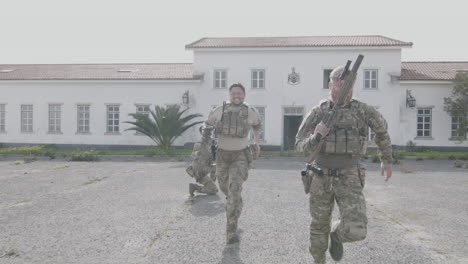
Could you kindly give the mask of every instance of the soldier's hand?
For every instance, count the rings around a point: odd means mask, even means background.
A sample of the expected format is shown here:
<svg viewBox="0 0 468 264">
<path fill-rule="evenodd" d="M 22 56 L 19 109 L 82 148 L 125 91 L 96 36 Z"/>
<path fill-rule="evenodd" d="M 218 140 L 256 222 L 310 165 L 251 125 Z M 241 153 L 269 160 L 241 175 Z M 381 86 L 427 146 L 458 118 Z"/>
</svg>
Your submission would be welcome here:
<svg viewBox="0 0 468 264">
<path fill-rule="evenodd" d="M 392 174 L 392 165 L 388 163 L 384 162 L 381 162 L 381 175 L 384 176 L 385 176 L 385 181 L 387 181 L 391 178 Z"/>
<path fill-rule="evenodd" d="M 329 133 L 330 129 L 329 127 L 328 127 L 321 121 L 315 128 L 314 134 L 317 133 L 321 134 L 322 137 L 324 137 Z"/>
</svg>

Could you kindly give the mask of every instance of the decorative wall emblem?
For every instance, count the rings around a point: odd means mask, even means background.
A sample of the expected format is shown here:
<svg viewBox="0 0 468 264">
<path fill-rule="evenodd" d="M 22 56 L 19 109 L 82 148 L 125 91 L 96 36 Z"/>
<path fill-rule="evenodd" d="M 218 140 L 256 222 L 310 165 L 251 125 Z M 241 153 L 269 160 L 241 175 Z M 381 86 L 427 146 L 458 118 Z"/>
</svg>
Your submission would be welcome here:
<svg viewBox="0 0 468 264">
<path fill-rule="evenodd" d="M 292 67 L 292 71 L 288 76 L 288 83 L 292 85 L 296 85 L 300 83 L 300 74 L 295 72 L 295 67 Z"/>
</svg>

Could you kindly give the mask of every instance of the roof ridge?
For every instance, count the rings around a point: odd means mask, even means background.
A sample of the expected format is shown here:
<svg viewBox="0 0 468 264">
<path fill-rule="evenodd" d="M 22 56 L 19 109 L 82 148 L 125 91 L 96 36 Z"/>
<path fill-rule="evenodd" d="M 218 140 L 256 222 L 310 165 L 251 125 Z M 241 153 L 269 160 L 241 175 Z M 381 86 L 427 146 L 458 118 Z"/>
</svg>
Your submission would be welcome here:
<svg viewBox="0 0 468 264">
<path fill-rule="evenodd" d="M 306 36 L 291 35 L 289 36 L 240 36 L 218 37 L 208 37 L 202 38 L 185 46 L 186 49 L 211 48 L 254 48 L 269 47 L 273 48 L 290 47 L 323 47 L 376 46 L 384 47 L 391 46 L 405 47 L 406 46 L 412 47 L 413 43 L 395 39 L 381 35 L 376 35 L 368 34 L 366 35 L 340 35 Z"/>
<path fill-rule="evenodd" d="M 241 38 L 245 39 L 250 38 L 295 38 L 316 37 L 383 37 L 388 39 L 392 39 L 391 38 L 380 35 L 372 34 L 364 34 L 360 35 L 305 35 L 289 36 L 283 35 L 285 36 L 250 36 L 234 37 L 236 36 L 228 37 L 206 37 L 189 44 L 190 45 L 191 45 L 204 39 L 224 39 Z M 393 39 L 392 40 L 398 41 L 402 42 L 399 40 Z"/>
<path fill-rule="evenodd" d="M 201 38 L 193 42 L 186 45 L 185 44 L 185 48 L 189 47 L 196 44 L 197 43 L 202 41 L 208 38 L 206 37 L 202 37 L 204 38 Z"/>
<path fill-rule="evenodd" d="M 377 36 L 388 39 L 389 40 L 395 41 L 398 42 L 402 42 L 407 43 L 413 45 L 413 42 L 408 42 L 400 40 L 393 38 L 392 38 L 385 36 L 381 35 L 377 35 Z"/>
<path fill-rule="evenodd" d="M 468 61 L 403 61 L 400 63 L 468 63 Z"/>
</svg>

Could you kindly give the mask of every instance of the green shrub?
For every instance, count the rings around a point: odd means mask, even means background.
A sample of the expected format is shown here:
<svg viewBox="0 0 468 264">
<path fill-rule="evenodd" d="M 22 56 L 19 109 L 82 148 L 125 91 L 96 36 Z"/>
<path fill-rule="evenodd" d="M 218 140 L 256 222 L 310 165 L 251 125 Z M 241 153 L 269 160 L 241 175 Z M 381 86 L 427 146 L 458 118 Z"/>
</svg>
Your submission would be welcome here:
<svg viewBox="0 0 468 264">
<path fill-rule="evenodd" d="M 416 143 L 414 143 L 414 142 L 410 140 L 410 142 L 409 140 L 406 144 L 406 150 L 409 152 L 415 152 L 416 150 Z"/>
<path fill-rule="evenodd" d="M 458 168 L 462 168 L 463 166 L 463 162 L 456 160 L 454 163 L 454 167 Z"/>
<path fill-rule="evenodd" d="M 431 147 L 421 146 L 420 147 L 416 147 L 415 150 L 415 152 L 431 152 L 433 151 Z"/>
<path fill-rule="evenodd" d="M 98 161 L 99 159 L 99 158 L 95 150 L 75 150 L 77 151 L 73 151 L 71 155 L 71 161 Z"/>
<path fill-rule="evenodd" d="M 48 150 L 44 152 L 43 155 L 49 157 L 50 160 L 51 158 L 51 160 L 56 158 L 56 153 L 53 151 Z"/>
<path fill-rule="evenodd" d="M 421 157 L 417 157 L 416 160 L 416 161 L 420 161 L 425 160 Z"/>
<path fill-rule="evenodd" d="M 452 155 L 451 155 L 447 158 L 450 160 L 456 160 L 456 157 Z"/>
</svg>

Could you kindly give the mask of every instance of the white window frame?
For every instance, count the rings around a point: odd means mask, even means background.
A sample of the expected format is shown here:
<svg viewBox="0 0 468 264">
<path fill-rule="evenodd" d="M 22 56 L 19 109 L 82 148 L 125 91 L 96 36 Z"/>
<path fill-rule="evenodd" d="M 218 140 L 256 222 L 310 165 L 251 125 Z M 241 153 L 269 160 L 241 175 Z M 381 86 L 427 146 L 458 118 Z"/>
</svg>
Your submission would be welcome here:
<svg viewBox="0 0 468 264">
<path fill-rule="evenodd" d="M 265 79 L 266 81 L 265 74 L 266 73 L 265 69 L 256 68 L 251 70 L 251 88 L 254 89 L 265 89 Z M 261 74 L 264 76 L 260 77 L 260 75 Z"/>
<path fill-rule="evenodd" d="M 215 69 L 213 72 L 213 85 L 214 89 L 226 89 L 228 85 L 227 86 L 228 80 L 228 74 L 227 69 Z M 225 74 L 224 78 L 222 77 L 223 73 Z M 224 82 L 224 87 L 223 84 L 223 80 Z"/>
<path fill-rule="evenodd" d="M 120 134 L 120 104 L 107 104 L 106 107 L 106 133 L 109 134 Z"/>
<path fill-rule="evenodd" d="M 138 114 L 142 114 L 148 117 L 149 117 L 150 111 L 150 104 L 135 104 L 136 108 L 136 113 Z M 144 135 L 143 133 L 137 131 L 136 130 L 135 135 Z"/>
<path fill-rule="evenodd" d="M 54 103 L 50 103 L 48 107 L 48 133 L 61 133 L 61 104 Z"/>
<path fill-rule="evenodd" d="M 147 116 L 148 116 L 150 111 L 150 106 L 152 105 L 148 104 L 138 104 L 134 105 L 136 106 L 136 113 L 143 114 Z"/>
<path fill-rule="evenodd" d="M 6 104 L 0 104 L 0 133 L 6 133 Z"/>
<path fill-rule="evenodd" d="M 457 116 L 452 116 L 451 119 L 451 138 L 456 139 L 466 139 L 468 134 L 466 131 L 464 135 L 460 135 L 458 131 L 458 128 L 459 130 L 461 124 L 467 117 L 467 115 L 459 115 Z"/>
<path fill-rule="evenodd" d="M 378 76 L 379 70 L 377 69 L 364 69 L 363 72 L 363 85 L 364 89 L 378 89 Z M 369 72 L 369 76 L 367 78 L 366 76 L 366 72 Z M 373 78 L 372 73 L 375 72 L 375 78 Z M 375 88 L 372 84 L 374 80 L 375 82 Z M 366 85 L 367 84 L 369 85 Z"/>
<path fill-rule="evenodd" d="M 90 112 L 91 108 L 90 104 L 78 104 L 77 107 L 77 133 L 80 134 L 86 134 L 90 133 Z"/>
<path fill-rule="evenodd" d="M 20 118 L 21 118 L 20 122 L 21 126 L 21 132 L 24 133 L 32 133 L 33 131 L 33 104 L 22 104 L 20 107 L 21 114 Z"/>
<path fill-rule="evenodd" d="M 417 114 L 416 125 L 416 137 L 419 138 L 432 138 L 432 108 L 426 108 L 418 108 L 416 114 Z M 426 124 L 430 128 L 425 128 L 427 127 Z M 427 136 L 425 132 L 429 132 L 427 134 Z"/>
</svg>

